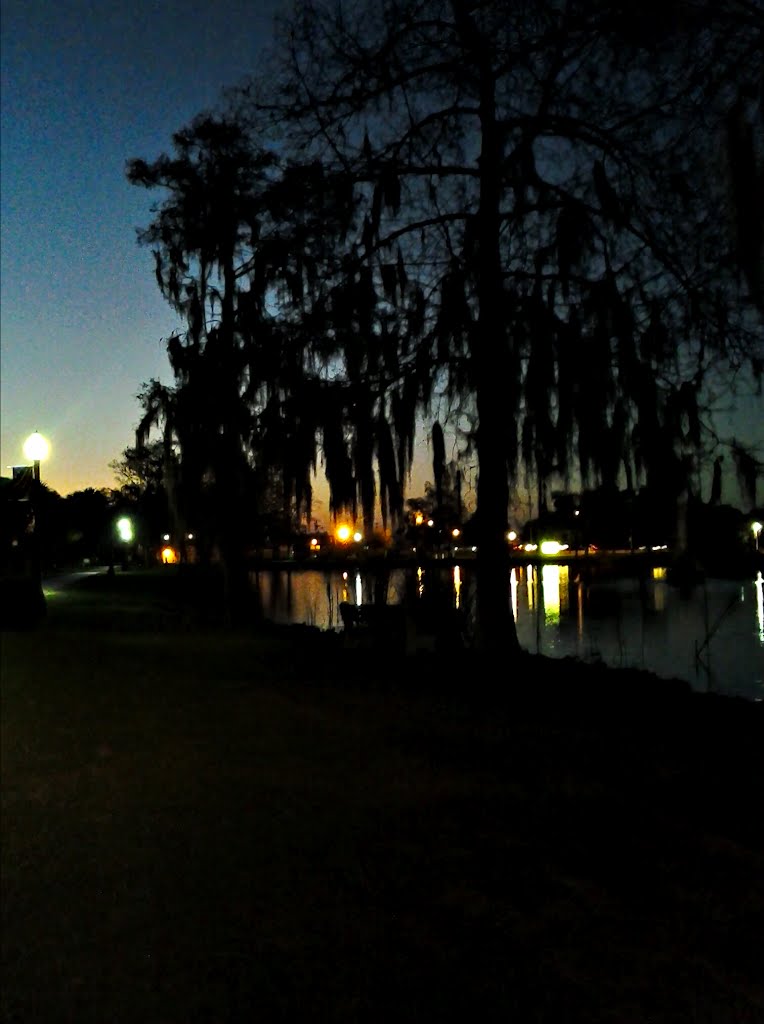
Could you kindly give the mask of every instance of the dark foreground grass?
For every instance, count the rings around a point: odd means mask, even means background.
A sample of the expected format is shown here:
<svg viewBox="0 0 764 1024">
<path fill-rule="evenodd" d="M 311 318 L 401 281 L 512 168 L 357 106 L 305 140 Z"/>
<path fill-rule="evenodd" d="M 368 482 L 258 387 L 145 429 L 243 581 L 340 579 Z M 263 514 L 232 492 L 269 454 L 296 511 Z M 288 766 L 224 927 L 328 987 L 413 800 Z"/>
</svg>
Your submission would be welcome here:
<svg viewBox="0 0 764 1024">
<path fill-rule="evenodd" d="M 127 573 L 48 598 L 48 620 L 35 631 L 2 633 L 2 1018 L 5 1023 L 179 1024 L 251 1021 L 418 1022 L 457 1020 L 555 1024 L 757 1024 L 764 1021 L 764 708 L 730 698 L 703 696 L 639 673 L 607 671 L 527 656 L 516 667 L 491 665 L 473 656 L 400 660 L 389 654 L 344 650 L 338 639 L 305 629 L 222 630 L 188 590 L 167 592 L 168 577 Z"/>
</svg>

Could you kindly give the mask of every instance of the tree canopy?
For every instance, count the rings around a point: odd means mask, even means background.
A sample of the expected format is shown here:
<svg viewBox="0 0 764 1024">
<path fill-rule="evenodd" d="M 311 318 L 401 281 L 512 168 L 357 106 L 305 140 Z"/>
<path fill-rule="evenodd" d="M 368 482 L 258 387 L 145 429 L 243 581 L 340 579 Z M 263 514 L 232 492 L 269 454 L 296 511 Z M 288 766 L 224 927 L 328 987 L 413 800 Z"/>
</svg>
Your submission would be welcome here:
<svg viewBox="0 0 764 1024">
<path fill-rule="evenodd" d="M 513 636 L 508 584 L 507 515 L 511 492 L 524 471 L 541 484 L 555 475 L 634 487 L 639 480 L 679 496 L 707 439 L 704 415 L 718 390 L 761 375 L 761 209 L 762 13 L 747 0 L 678 0 L 642 7 L 591 0 L 392 0 L 352 4 L 306 0 L 288 11 L 265 72 L 231 95 L 225 115 L 200 120 L 174 137 L 176 156 L 130 163 L 130 181 L 164 189 L 169 198 L 141 238 L 154 248 L 158 285 L 190 326 L 167 346 L 178 386 L 157 401 L 185 460 L 197 460 L 194 479 L 213 471 L 223 503 L 231 502 L 243 468 L 279 464 L 287 493 L 310 506 L 309 469 L 322 454 L 335 508 L 358 503 L 368 520 L 378 500 L 384 517 L 400 515 L 418 413 L 446 407 L 478 460 L 478 615 L 482 643 L 497 646 Z"/>
</svg>

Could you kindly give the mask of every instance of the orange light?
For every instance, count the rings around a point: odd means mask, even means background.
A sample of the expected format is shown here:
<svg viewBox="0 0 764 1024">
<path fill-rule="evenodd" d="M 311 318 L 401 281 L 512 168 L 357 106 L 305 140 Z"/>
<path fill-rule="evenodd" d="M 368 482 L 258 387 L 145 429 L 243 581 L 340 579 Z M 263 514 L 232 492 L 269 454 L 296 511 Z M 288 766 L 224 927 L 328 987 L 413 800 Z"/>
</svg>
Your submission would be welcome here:
<svg viewBox="0 0 764 1024">
<path fill-rule="evenodd" d="M 351 535 L 351 530 L 349 526 L 346 525 L 342 525 L 336 528 L 336 538 L 341 542 L 347 542 Z"/>
<path fill-rule="evenodd" d="M 424 517 L 422 513 L 416 513 L 415 518 L 415 525 L 420 525 L 424 522 Z"/>
<path fill-rule="evenodd" d="M 163 564 L 173 564 L 178 562 L 178 554 L 173 548 L 168 546 L 162 549 L 161 555 Z"/>
</svg>

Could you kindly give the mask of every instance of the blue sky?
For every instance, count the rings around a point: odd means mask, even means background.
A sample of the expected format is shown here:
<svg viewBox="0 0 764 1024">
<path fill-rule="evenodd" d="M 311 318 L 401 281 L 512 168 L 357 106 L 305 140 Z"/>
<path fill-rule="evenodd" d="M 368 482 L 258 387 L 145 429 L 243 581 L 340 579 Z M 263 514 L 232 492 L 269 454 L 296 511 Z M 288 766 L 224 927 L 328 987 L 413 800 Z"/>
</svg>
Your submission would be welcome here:
<svg viewBox="0 0 764 1024">
<path fill-rule="evenodd" d="M 259 51 L 270 38 L 276 0 L 226 0 L 222 4 L 137 1 L 130 4 L 87 3 L 82 0 L 3 0 L 1 31 L 2 58 L 0 156 L 2 170 L 0 276 L 0 473 L 9 475 L 8 466 L 24 462 L 22 442 L 36 428 L 51 441 L 51 455 L 43 467 L 43 480 L 60 493 L 115 484 L 109 465 L 133 440 L 140 409 L 135 397 L 142 383 L 155 376 L 170 382 L 169 367 L 162 341 L 177 324 L 156 286 L 151 253 L 136 244 L 135 229 L 148 223 L 153 195 L 126 183 L 125 162 L 136 155 L 151 160 L 170 147 L 172 134 L 202 110 L 216 105 L 223 88 L 237 83 L 256 68 Z"/>
<path fill-rule="evenodd" d="M 4 0 L 2 16 L 2 67 L 0 153 L 2 172 L 2 239 L 0 281 L 2 471 L 24 459 L 20 447 L 27 433 L 37 428 L 51 440 L 52 453 L 43 470 L 45 482 L 63 494 L 85 486 L 112 486 L 114 477 L 108 466 L 132 441 L 140 410 L 135 396 L 143 382 L 154 376 L 168 378 L 168 365 L 161 339 L 171 333 L 176 321 L 156 289 L 149 252 L 136 245 L 135 229 L 149 221 L 150 195 L 126 184 L 125 162 L 136 155 L 150 159 L 169 148 L 171 134 L 201 110 L 216 103 L 222 87 L 233 84 L 253 69 L 259 48 L 271 32 L 271 5 L 263 3 L 136 2 L 116 5 L 68 0 L 54 4 L 38 0 Z"/>
<path fill-rule="evenodd" d="M 259 50 L 269 40 L 275 0 L 226 0 L 221 4 L 135 1 L 124 5 L 67 0 L 3 0 L 1 32 L 0 135 L 0 473 L 23 461 L 23 439 L 36 428 L 51 440 L 52 452 L 43 469 L 43 480 L 62 494 L 89 486 L 113 486 L 110 464 L 132 442 L 140 411 L 135 395 L 151 376 L 170 381 L 163 341 L 177 323 L 156 288 L 150 252 L 137 246 L 134 230 L 150 220 L 151 194 L 127 185 L 124 172 L 127 159 L 138 156 L 150 159 L 169 149 L 171 135 L 201 110 L 216 105 L 223 87 L 235 84 L 256 68 Z M 421 494 L 424 479 L 431 476 L 426 439 L 422 437 L 410 495 Z M 762 411 L 760 401 L 747 409 L 748 434 Z"/>
</svg>

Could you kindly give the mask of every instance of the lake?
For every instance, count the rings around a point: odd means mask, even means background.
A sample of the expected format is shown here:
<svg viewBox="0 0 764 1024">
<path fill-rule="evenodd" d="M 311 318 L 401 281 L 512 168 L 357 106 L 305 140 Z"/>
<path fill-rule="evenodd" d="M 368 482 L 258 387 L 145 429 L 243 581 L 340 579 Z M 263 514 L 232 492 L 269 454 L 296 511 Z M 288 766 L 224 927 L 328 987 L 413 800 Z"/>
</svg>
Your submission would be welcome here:
<svg viewBox="0 0 764 1024">
<path fill-rule="evenodd" d="M 512 605 L 521 646 L 528 651 L 554 657 L 574 656 L 586 661 L 600 660 L 609 666 L 642 668 L 663 677 L 684 679 L 699 691 L 713 691 L 754 700 L 764 700 L 764 586 L 761 573 L 744 580 L 707 579 L 685 594 L 667 581 L 665 569 L 656 568 L 645 578 L 595 579 L 585 585 L 567 564 L 513 567 L 510 582 Z M 252 574 L 267 618 L 278 623 L 304 623 L 325 630 L 342 629 L 338 606 L 343 600 L 358 605 L 374 601 L 375 575 L 359 567 L 351 570 L 267 569 Z M 387 585 L 387 601 L 400 603 L 406 594 L 422 597 L 436 584 L 447 589 L 453 606 L 464 610 L 468 620 L 474 607 L 474 578 L 471 567 L 457 567 L 391 571 Z"/>
</svg>

